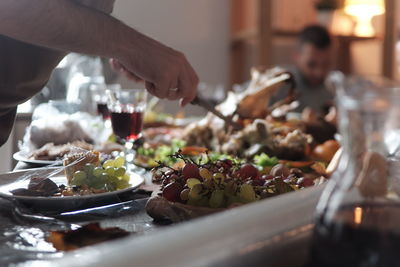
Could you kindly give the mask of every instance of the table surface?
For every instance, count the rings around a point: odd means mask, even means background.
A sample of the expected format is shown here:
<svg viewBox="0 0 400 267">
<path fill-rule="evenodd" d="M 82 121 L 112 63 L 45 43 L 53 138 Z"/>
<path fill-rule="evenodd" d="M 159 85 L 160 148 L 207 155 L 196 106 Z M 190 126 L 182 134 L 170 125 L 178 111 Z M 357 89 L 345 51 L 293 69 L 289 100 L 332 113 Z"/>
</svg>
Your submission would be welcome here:
<svg viewBox="0 0 400 267">
<path fill-rule="evenodd" d="M 10 201 L 0 198 L 0 266 L 5 266 L 22 263 L 27 265 L 36 264 L 46 261 L 62 258 L 64 253 L 56 251 L 50 243 L 45 240 L 49 231 L 73 229 L 77 225 L 82 225 L 94 221 L 99 222 L 102 227 L 119 227 L 127 231 L 137 235 L 142 235 L 166 226 L 159 224 L 155 224 L 152 218 L 147 215 L 144 209 L 144 203 L 142 209 L 125 212 L 117 217 L 112 217 L 94 218 L 87 215 L 74 217 L 73 219 L 69 218 L 67 222 L 59 220 L 47 221 L 41 221 L 21 216 L 16 211 L 15 207 Z M 28 169 L 36 166 L 20 162 L 16 166 L 15 171 Z M 131 197 L 135 197 L 133 193 Z"/>
</svg>

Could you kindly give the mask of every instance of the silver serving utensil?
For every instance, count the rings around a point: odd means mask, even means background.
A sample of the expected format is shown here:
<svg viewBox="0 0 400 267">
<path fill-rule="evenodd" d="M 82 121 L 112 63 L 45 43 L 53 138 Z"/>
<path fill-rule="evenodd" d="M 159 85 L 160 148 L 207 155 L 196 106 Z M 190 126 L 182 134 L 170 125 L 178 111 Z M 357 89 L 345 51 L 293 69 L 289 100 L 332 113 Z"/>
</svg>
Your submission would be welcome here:
<svg viewBox="0 0 400 267">
<path fill-rule="evenodd" d="M 239 124 L 231 120 L 233 119 L 230 118 L 225 116 L 214 107 L 216 106 L 213 105 L 208 101 L 198 96 L 196 96 L 196 98 L 190 103 L 194 105 L 198 105 L 202 107 L 208 111 L 212 113 L 216 116 L 223 120 L 228 125 L 232 126 L 234 129 L 239 130 L 243 128 L 242 125 Z"/>
</svg>

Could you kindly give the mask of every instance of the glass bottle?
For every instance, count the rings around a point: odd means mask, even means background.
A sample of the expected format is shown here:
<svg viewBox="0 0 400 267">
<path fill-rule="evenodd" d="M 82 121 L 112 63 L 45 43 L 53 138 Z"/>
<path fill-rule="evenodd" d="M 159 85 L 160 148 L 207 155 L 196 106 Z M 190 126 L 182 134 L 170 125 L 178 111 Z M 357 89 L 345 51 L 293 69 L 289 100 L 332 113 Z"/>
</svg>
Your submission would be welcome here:
<svg viewBox="0 0 400 267">
<path fill-rule="evenodd" d="M 310 266 L 364 266 L 400 266 L 400 232 L 400 87 L 390 81 L 376 78 L 370 79 L 357 77 L 345 78 L 341 73 L 334 73 L 331 78 L 336 89 L 339 120 L 339 127 L 342 140 L 343 152 L 337 169 L 326 186 L 317 207 L 317 219 L 314 231 L 311 249 Z"/>
</svg>

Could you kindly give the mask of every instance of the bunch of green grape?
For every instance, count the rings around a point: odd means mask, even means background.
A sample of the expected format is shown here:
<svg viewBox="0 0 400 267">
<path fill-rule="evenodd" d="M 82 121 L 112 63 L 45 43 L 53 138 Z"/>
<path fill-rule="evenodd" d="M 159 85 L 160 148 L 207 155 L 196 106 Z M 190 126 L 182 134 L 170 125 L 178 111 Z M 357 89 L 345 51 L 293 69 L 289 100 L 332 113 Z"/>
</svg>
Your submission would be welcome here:
<svg viewBox="0 0 400 267">
<path fill-rule="evenodd" d="M 123 189 L 130 187 L 130 175 L 126 172 L 126 168 L 124 167 L 125 161 L 124 157 L 119 156 L 114 159 L 110 159 L 104 162 L 101 166 L 97 166 L 93 164 L 88 163 L 84 166 L 82 170 L 78 170 L 73 174 L 73 178 L 70 183 L 70 185 L 81 186 L 85 185 L 91 188 L 99 190 L 109 191 L 113 191 Z"/>
</svg>

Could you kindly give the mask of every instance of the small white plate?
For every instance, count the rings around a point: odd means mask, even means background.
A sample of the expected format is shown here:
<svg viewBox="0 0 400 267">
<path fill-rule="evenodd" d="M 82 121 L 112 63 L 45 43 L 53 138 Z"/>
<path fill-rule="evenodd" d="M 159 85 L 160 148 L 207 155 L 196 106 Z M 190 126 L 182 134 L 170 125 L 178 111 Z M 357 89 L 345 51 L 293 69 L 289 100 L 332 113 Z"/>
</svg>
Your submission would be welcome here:
<svg viewBox="0 0 400 267">
<path fill-rule="evenodd" d="M 20 188 L 27 188 L 29 183 L 29 179 L 18 181 L 29 171 L 21 171 L 17 172 L 13 172 L 4 174 L 0 174 L 0 197 L 1 197 L 17 201 L 30 208 L 32 208 L 38 211 L 55 211 L 59 212 L 64 211 L 82 209 L 90 207 L 100 206 L 106 204 L 113 203 L 121 201 L 121 195 L 139 187 L 144 182 L 144 178 L 140 175 L 136 173 L 130 173 L 131 178 L 130 181 L 131 187 L 125 189 L 102 193 L 79 196 L 53 196 L 49 197 L 37 196 L 23 196 L 13 195 L 10 191 Z M 58 185 L 62 184 L 67 185 L 67 178 L 63 175 L 63 171 L 59 171 L 61 172 L 49 178 Z M 58 168 L 41 168 L 40 171 L 40 175 L 45 176 L 46 173 L 50 174 Z M 33 175 L 36 171 L 29 170 Z M 33 176 L 39 176 L 39 171 L 38 174 Z"/>
<path fill-rule="evenodd" d="M 40 165 L 60 165 L 62 164 L 62 160 L 52 160 L 54 161 L 48 160 L 40 160 L 30 159 L 20 151 L 13 154 L 13 157 L 15 160 L 31 164 Z"/>
</svg>

